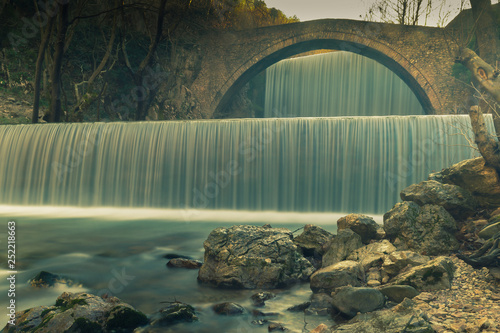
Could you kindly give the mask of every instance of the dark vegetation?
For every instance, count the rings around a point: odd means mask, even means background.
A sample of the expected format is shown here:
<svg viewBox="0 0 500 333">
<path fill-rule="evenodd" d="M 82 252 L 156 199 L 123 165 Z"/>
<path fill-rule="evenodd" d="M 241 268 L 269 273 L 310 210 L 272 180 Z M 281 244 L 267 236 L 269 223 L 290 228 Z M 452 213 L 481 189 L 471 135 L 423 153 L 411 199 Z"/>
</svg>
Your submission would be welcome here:
<svg viewBox="0 0 500 333">
<path fill-rule="evenodd" d="M 192 56 L 199 36 L 209 31 L 228 31 L 295 22 L 297 18 L 289 18 L 276 8 L 268 8 L 263 0 L 130 0 L 121 1 L 73 0 L 69 1 L 43 0 L 39 1 L 25 0 L 0 0 L 0 96 L 12 96 L 16 99 L 30 102 L 33 108 L 32 121 L 63 122 L 162 119 L 190 119 L 201 117 L 189 89 L 190 81 L 197 70 L 197 61 Z M 7 123 L 8 119 L 3 118 L 0 123 Z"/>
</svg>

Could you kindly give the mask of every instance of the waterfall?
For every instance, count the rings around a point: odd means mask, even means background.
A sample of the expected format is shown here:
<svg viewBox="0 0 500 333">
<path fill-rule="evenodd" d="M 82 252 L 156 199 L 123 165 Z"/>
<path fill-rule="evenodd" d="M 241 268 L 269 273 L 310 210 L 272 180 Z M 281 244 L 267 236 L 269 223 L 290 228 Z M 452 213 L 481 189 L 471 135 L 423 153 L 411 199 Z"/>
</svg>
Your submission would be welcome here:
<svg viewBox="0 0 500 333">
<path fill-rule="evenodd" d="M 162 122 L 8 125 L 0 126 L 0 204 L 31 205 L 102 206 L 298 211 L 310 211 L 384 213 L 398 201 L 400 190 L 413 183 L 425 180 L 429 173 L 474 156 L 473 150 L 465 146 L 468 142 L 455 129 L 470 124 L 467 116 L 391 116 L 387 117 L 351 117 L 176 121 Z M 488 116 L 488 123 L 492 129 L 492 119 Z"/>
<path fill-rule="evenodd" d="M 369 58 L 349 52 L 339 51 L 316 55 L 290 59 L 282 61 L 266 69 L 266 98 L 264 114 L 266 118 L 277 117 L 292 117 L 351 116 L 413 115 L 420 115 L 424 114 L 422 107 L 413 93 L 403 80 L 386 67 Z"/>
</svg>

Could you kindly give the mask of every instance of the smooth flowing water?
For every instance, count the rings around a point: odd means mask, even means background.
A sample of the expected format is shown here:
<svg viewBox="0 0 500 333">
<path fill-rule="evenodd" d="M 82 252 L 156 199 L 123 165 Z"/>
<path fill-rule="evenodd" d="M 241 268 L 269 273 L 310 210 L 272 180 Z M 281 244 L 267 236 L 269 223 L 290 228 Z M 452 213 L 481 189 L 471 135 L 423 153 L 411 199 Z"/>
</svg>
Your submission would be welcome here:
<svg viewBox="0 0 500 333">
<path fill-rule="evenodd" d="M 384 213 L 399 200 L 399 191 L 409 185 L 426 179 L 429 173 L 474 156 L 474 150 L 465 146 L 469 143 L 457 131 L 468 124 L 468 116 L 395 116 L 389 117 L 301 118 L 171 122 L 54 124 L 0 126 L 0 204 L 29 205 L 44 205 L 184 208 L 191 209 L 216 209 Z"/>
<path fill-rule="evenodd" d="M 6 226 L 8 221 L 15 220 L 17 228 L 17 264 L 16 303 L 18 311 L 41 305 L 51 306 L 62 292 L 88 292 L 100 295 L 105 293 L 114 295 L 144 312 L 150 314 L 165 306 L 162 302 L 183 301 L 194 306 L 200 319 L 199 323 L 174 326 L 170 328 L 164 328 L 161 332 L 196 332 L 201 333 L 224 332 L 267 332 L 267 325 L 259 326 L 251 323 L 255 318 L 249 313 L 253 308 L 249 296 L 258 291 L 246 290 L 226 290 L 214 289 L 197 283 L 198 270 L 172 269 L 166 267 L 167 260 L 162 257 L 170 253 L 185 255 L 203 261 L 203 243 L 210 231 L 218 227 L 229 227 L 235 224 L 248 224 L 261 225 L 271 222 L 274 227 L 285 227 L 293 231 L 312 221 L 331 232 L 337 231 L 335 223 L 341 215 L 329 213 L 287 213 L 228 211 L 196 211 L 189 214 L 181 210 L 114 208 L 37 207 L 21 206 L 0 206 L 0 226 Z M 274 290 L 279 296 L 267 302 L 264 311 L 281 313 L 279 317 L 273 316 L 272 320 L 286 322 L 288 328 L 300 331 L 304 324 L 304 315 L 285 311 L 289 306 L 306 302 L 312 293 L 307 282 L 286 290 Z M 61 275 L 74 283 L 70 286 L 60 284 L 53 288 L 35 289 L 27 282 L 42 270 Z M 236 302 L 250 311 L 243 316 L 229 317 L 215 315 L 211 309 L 211 305 L 226 301 Z M 7 295 L 9 284 L 6 278 L 11 274 L 3 268 L 0 272 L 0 294 Z M 314 329 L 321 321 L 333 324 L 328 318 L 307 316 L 308 329 Z M 3 305 L 0 314 L 0 330 L 7 322 L 7 308 Z M 2 228 L 0 235 L 5 240 L 7 228 Z M 0 255 L 0 262 L 6 262 L 4 251 Z M 381 215 L 376 220 L 381 222 Z"/>
<path fill-rule="evenodd" d="M 291 117 L 358 116 L 413 115 L 423 115 L 424 111 L 416 97 L 404 81 L 389 69 L 372 59 L 349 52 L 340 51 L 285 60 L 266 69 L 266 86 L 265 117 Z"/>
</svg>

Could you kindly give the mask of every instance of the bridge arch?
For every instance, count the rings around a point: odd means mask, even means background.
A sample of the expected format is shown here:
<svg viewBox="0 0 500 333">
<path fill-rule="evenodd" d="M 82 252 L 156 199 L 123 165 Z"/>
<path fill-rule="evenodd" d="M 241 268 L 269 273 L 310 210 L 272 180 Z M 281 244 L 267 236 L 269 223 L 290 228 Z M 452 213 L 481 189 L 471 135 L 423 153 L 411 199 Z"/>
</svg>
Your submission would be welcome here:
<svg viewBox="0 0 500 333">
<path fill-rule="evenodd" d="M 275 39 L 261 47 L 256 46 L 254 50 L 249 50 L 238 66 L 231 71 L 213 97 L 209 107 L 217 113 L 229 106 L 232 97 L 249 81 L 256 75 L 270 66 L 282 60 L 301 53 L 319 49 L 325 49 L 349 51 L 368 57 L 384 65 L 400 77 L 409 87 L 413 91 L 426 113 L 431 114 L 440 113 L 443 107 L 438 94 L 430 81 L 426 76 L 421 64 L 399 51 L 397 46 L 392 45 L 384 38 L 387 34 L 384 30 L 388 24 L 375 23 L 356 21 L 346 21 L 356 23 L 355 29 L 332 29 L 328 21 L 343 21 L 341 20 L 320 20 L 324 22 L 312 21 L 317 28 L 319 24 L 323 29 L 312 31 L 308 31 L 307 27 L 303 33 L 278 35 L 284 37 Z M 307 26 L 311 22 L 296 23 Z M 293 24 L 287 26 L 293 30 Z"/>
</svg>

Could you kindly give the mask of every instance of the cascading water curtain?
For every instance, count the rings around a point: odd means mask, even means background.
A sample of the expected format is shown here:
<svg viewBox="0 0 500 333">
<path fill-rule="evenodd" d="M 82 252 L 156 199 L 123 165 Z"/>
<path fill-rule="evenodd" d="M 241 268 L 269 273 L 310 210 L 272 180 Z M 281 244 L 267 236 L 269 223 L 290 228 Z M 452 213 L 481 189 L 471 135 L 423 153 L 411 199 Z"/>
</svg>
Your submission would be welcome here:
<svg viewBox="0 0 500 333">
<path fill-rule="evenodd" d="M 282 61 L 266 69 L 266 89 L 265 118 L 296 117 L 355 116 L 410 115 L 423 115 L 424 111 L 416 97 L 403 80 L 390 70 L 374 60 L 351 52 L 338 51 L 323 54 L 290 59 Z"/>
<path fill-rule="evenodd" d="M 260 119 L 210 121 L 71 124 L 9 125 L 0 128 L 0 204 L 141 207 L 259 210 L 385 213 L 399 200 L 399 192 L 406 186 L 426 179 L 429 173 L 474 156 L 474 152 L 455 128 L 471 126 L 467 116 L 393 116 L 389 117 L 355 117 Z M 491 129 L 492 119 L 487 117 Z"/>
</svg>

